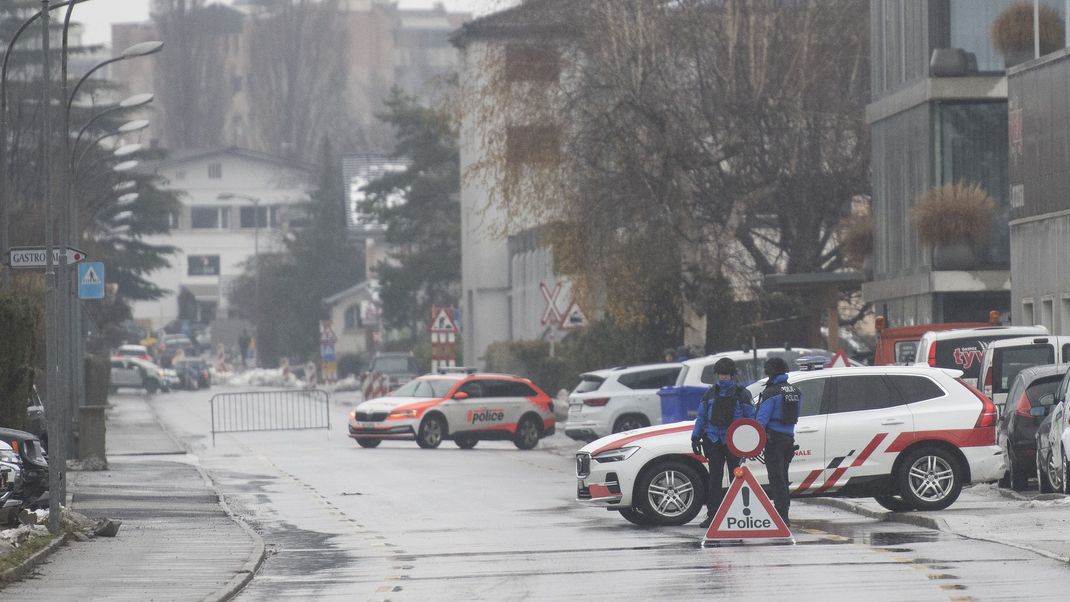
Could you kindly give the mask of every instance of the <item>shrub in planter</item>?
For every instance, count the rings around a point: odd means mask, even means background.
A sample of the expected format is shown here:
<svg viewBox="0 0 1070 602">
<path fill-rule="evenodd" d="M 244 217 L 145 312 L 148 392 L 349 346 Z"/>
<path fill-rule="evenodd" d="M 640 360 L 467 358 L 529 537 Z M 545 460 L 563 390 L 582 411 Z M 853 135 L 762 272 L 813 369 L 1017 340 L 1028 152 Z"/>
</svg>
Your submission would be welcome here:
<svg viewBox="0 0 1070 602">
<path fill-rule="evenodd" d="M 1034 47 L 1033 26 L 1034 22 L 1033 15 L 1034 8 L 1032 2 L 1020 2 L 1007 7 L 993 22 L 990 29 L 990 37 L 994 48 L 1004 56 L 1008 67 L 1033 58 Z M 1039 5 L 1039 27 L 1040 51 L 1042 55 L 1047 54 L 1063 47 L 1064 39 L 1064 30 L 1062 20 L 1056 11 L 1046 5 Z"/>
<path fill-rule="evenodd" d="M 839 227 L 839 247 L 844 258 L 848 264 L 856 267 L 862 265 L 866 257 L 873 253 L 874 239 L 874 226 L 872 217 L 868 210 L 863 213 L 854 213 L 842 220 Z"/>
<path fill-rule="evenodd" d="M 917 229 L 921 241 L 934 246 L 934 267 L 941 269 L 968 269 L 974 261 L 977 251 L 990 239 L 993 226 L 995 203 L 991 196 L 978 184 L 957 183 L 932 188 L 918 197 L 910 211 L 910 219 Z"/>
</svg>

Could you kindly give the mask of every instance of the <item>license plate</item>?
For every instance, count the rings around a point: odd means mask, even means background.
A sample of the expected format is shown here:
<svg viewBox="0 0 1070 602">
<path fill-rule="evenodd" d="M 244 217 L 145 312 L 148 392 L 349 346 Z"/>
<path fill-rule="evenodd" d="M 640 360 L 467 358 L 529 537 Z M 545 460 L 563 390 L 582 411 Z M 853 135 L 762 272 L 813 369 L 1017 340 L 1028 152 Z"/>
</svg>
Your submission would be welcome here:
<svg viewBox="0 0 1070 602">
<path fill-rule="evenodd" d="M 374 423 L 360 422 L 362 423 L 357 423 L 357 428 L 366 429 L 372 429 L 376 428 L 377 425 Z"/>
</svg>

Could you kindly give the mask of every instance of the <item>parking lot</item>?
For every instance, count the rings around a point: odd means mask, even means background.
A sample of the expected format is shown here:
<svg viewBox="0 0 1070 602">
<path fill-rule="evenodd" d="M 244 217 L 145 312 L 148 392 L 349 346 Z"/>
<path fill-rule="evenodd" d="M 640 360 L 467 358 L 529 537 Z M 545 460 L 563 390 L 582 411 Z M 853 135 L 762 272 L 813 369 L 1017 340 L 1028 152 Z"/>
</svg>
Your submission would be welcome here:
<svg viewBox="0 0 1070 602">
<path fill-rule="evenodd" d="M 219 435 L 213 448 L 209 428 L 208 399 L 215 390 L 154 395 L 150 402 L 163 424 L 197 455 L 231 507 L 263 536 L 269 556 L 240 598 L 392 599 L 543 599 L 678 598 L 766 599 L 787 593 L 802 599 L 947 600 L 1062 599 L 1070 578 L 1070 566 L 1056 558 L 1067 533 L 1070 505 L 1059 495 L 1004 497 L 991 484 L 967 490 L 950 510 L 912 514 L 917 525 L 887 521 L 885 511 L 867 499 L 850 511 L 816 502 L 795 502 L 792 518 L 796 545 L 701 546 L 697 521 L 681 527 L 637 529 L 613 513 L 575 503 L 574 454 L 579 444 L 559 434 L 542 441 L 534 451 L 519 451 L 509 442 L 483 442 L 474 450 L 461 450 L 449 441 L 436 450 L 421 450 L 413 442 L 385 442 L 376 449 L 362 449 L 343 434 L 350 405 L 344 393 L 332 399 L 332 430 Z M 954 534 L 987 532 L 985 539 Z"/>
</svg>

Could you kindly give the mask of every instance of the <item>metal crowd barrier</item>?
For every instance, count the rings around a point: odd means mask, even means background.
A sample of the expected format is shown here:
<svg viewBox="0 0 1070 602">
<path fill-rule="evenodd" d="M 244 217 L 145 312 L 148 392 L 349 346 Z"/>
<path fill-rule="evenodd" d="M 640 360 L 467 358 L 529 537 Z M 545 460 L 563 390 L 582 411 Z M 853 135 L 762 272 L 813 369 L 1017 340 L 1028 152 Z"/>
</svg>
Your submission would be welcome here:
<svg viewBox="0 0 1070 602">
<path fill-rule="evenodd" d="M 216 394 L 210 399 L 212 440 L 214 446 L 216 433 L 325 429 L 330 430 L 330 415 L 329 396 L 325 390 L 294 390 L 260 391 Z"/>
</svg>

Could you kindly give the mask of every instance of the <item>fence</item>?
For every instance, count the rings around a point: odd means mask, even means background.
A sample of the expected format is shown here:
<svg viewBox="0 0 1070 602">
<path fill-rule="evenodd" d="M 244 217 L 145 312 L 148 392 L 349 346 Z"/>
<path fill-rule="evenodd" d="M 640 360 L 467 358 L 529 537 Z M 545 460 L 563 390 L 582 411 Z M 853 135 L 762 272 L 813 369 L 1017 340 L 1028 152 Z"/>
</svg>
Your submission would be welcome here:
<svg viewBox="0 0 1070 602">
<path fill-rule="evenodd" d="M 281 390 L 215 394 L 210 400 L 212 437 L 214 446 L 216 433 L 226 433 L 295 430 L 330 429 L 330 406 L 327 392 L 320 390 Z"/>
</svg>

